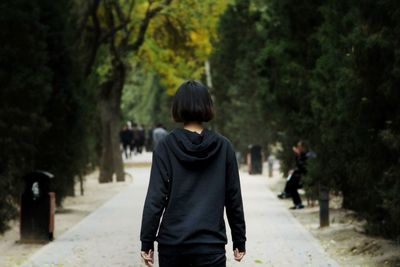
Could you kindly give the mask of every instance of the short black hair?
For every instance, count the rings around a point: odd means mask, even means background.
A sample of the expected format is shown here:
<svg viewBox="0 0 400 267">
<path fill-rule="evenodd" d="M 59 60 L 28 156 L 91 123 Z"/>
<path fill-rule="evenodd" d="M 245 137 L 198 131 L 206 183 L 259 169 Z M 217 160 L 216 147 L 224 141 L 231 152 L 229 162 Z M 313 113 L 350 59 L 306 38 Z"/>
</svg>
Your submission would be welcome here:
<svg viewBox="0 0 400 267">
<path fill-rule="evenodd" d="M 172 106 L 172 115 L 175 122 L 207 122 L 213 119 L 214 116 L 213 103 L 212 99 L 208 90 L 202 83 L 193 80 L 189 80 L 180 85 L 177 91 L 174 96 Z"/>
</svg>

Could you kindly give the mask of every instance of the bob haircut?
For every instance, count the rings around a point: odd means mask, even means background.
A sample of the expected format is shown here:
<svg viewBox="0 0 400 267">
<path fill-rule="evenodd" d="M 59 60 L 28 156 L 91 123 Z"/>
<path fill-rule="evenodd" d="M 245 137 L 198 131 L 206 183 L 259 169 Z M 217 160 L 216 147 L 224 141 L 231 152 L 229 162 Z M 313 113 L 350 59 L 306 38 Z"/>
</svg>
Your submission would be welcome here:
<svg viewBox="0 0 400 267">
<path fill-rule="evenodd" d="M 180 85 L 177 91 L 174 96 L 172 106 L 172 115 L 175 122 L 181 122 L 185 123 L 190 122 L 207 122 L 213 119 L 214 115 L 213 102 L 209 93 L 206 87 L 201 83 L 197 81 L 189 80 Z"/>
</svg>

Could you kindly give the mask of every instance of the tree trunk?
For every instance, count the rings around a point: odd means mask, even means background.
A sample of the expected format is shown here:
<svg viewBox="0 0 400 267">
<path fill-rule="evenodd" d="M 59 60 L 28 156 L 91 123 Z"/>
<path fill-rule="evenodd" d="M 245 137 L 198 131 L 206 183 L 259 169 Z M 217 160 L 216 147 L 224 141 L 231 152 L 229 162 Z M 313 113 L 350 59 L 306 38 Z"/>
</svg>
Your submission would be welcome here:
<svg viewBox="0 0 400 267">
<path fill-rule="evenodd" d="M 74 197 L 75 195 L 75 181 L 72 181 L 71 183 L 70 181 L 66 187 L 66 196 L 69 196 Z M 73 179 L 75 180 L 75 176 Z"/>
<path fill-rule="evenodd" d="M 78 178 L 79 176 L 80 188 L 80 195 L 83 196 L 84 196 L 84 182 L 83 175 L 81 174 L 79 174 Z"/>
<path fill-rule="evenodd" d="M 102 151 L 100 163 L 100 171 L 99 182 L 102 183 L 112 182 L 114 173 L 116 176 L 116 181 L 125 181 L 124 170 L 119 138 L 121 113 L 120 107 L 122 90 L 123 88 L 125 76 L 125 66 L 121 63 L 114 63 L 108 80 L 101 85 L 100 102 L 100 112 L 102 136 Z"/>
</svg>

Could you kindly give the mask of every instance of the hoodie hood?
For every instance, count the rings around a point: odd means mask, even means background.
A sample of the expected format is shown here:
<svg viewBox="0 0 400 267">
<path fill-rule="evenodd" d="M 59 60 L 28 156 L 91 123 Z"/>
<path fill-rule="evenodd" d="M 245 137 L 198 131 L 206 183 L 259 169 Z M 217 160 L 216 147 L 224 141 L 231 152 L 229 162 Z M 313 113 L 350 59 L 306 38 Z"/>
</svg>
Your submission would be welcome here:
<svg viewBox="0 0 400 267">
<path fill-rule="evenodd" d="M 169 147 L 178 159 L 183 162 L 189 162 L 193 163 L 197 162 L 201 162 L 209 160 L 221 149 L 222 144 L 222 140 L 219 135 L 207 129 L 204 129 L 201 134 L 184 129 L 178 128 L 173 130 L 166 140 Z"/>
</svg>

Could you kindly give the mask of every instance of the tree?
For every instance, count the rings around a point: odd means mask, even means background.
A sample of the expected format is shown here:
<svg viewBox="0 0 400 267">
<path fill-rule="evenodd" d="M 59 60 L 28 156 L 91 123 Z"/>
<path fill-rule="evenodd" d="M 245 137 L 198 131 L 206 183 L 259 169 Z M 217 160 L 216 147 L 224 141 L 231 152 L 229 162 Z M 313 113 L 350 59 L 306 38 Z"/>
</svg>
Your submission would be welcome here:
<svg viewBox="0 0 400 267">
<path fill-rule="evenodd" d="M 282 160 L 283 169 L 285 173 L 293 167 L 293 157 L 292 146 L 300 140 L 309 141 L 312 137 L 309 132 L 313 127 L 313 121 L 311 107 L 311 76 L 317 59 L 320 54 L 320 48 L 315 36 L 322 19 L 320 13 L 314 12 L 320 8 L 322 1 L 318 0 L 308 1 L 296 1 L 286 0 L 284 1 L 271 1 L 263 25 L 266 36 L 263 48 L 259 56 L 259 62 L 261 66 L 260 77 L 265 83 L 263 102 L 270 115 L 271 113 L 272 128 L 275 132 L 276 141 L 280 142 L 284 149 L 279 156 Z"/>
<path fill-rule="evenodd" d="M 137 56 L 132 58 L 132 67 L 128 76 L 127 86 L 124 90 L 123 105 L 124 114 L 128 115 L 127 119 L 133 119 L 139 122 L 152 125 L 159 122 L 169 127 L 175 126 L 171 123 L 170 108 L 170 102 L 175 91 L 184 80 L 191 79 L 202 79 L 204 74 L 204 64 L 212 50 L 211 40 L 216 38 L 216 27 L 219 15 L 224 9 L 226 5 L 225 1 L 202 1 L 184 0 L 186 1 L 173 2 L 165 12 L 160 14 L 149 27 L 145 41 Z"/>
<path fill-rule="evenodd" d="M 369 221 L 368 230 L 394 238 L 399 238 L 398 210 L 392 205 L 400 200 L 391 191 L 399 186 L 393 172 L 398 167 L 398 155 L 395 144 L 398 119 L 398 107 L 392 100 L 399 95 L 396 89 L 399 76 L 396 74 L 397 64 L 397 48 L 395 44 L 397 39 L 398 21 L 394 13 L 400 9 L 399 4 L 392 1 L 371 1 L 339 3 L 335 1 L 328 1 L 323 8 L 324 21 L 319 33 L 319 38 L 323 52 L 315 69 L 314 103 L 315 117 L 319 125 L 316 129 L 321 139 L 315 139 L 315 144 L 321 152 L 322 158 L 313 166 L 312 179 L 324 172 L 331 178 L 331 183 L 343 193 L 344 200 L 343 206 L 357 211 Z"/>
<path fill-rule="evenodd" d="M 74 188 L 76 177 L 86 173 L 90 158 L 94 151 L 90 141 L 93 135 L 92 130 L 95 120 L 95 99 L 93 93 L 93 87 L 84 82 L 82 73 L 83 67 L 77 56 L 78 52 L 76 45 L 78 36 L 72 27 L 74 20 L 69 1 L 61 0 L 56 2 L 49 0 L 41 0 L 40 5 L 40 22 L 46 26 L 46 50 L 48 57 L 47 66 L 51 69 L 52 75 L 50 82 L 51 93 L 42 113 L 50 127 L 40 136 L 35 155 L 35 168 L 49 171 L 55 175 L 53 186 L 57 195 L 57 202 L 59 206 L 66 195 L 74 195 Z"/>
<path fill-rule="evenodd" d="M 230 6 L 222 17 L 220 27 L 220 39 L 212 61 L 216 98 L 219 109 L 220 120 L 216 122 L 228 136 L 237 133 L 237 137 L 232 136 L 240 150 L 245 150 L 248 144 L 258 142 L 265 146 L 280 141 L 286 149 L 280 157 L 285 159 L 283 163 L 284 169 L 288 171 L 292 162 L 291 146 L 299 140 L 306 137 L 310 123 L 309 116 L 311 114 L 309 88 L 311 73 L 319 52 L 318 45 L 314 37 L 321 20 L 320 14 L 315 12 L 320 7 L 320 1 L 270 1 L 263 3 L 257 1 L 241 0 Z M 236 110 L 242 110 L 239 117 Z"/>
<path fill-rule="evenodd" d="M 271 140 L 280 142 L 284 149 L 279 156 L 285 172 L 291 167 L 291 147 L 298 139 L 306 139 L 318 157 L 309 161 L 309 173 L 306 177 L 307 190 L 320 184 L 326 185 L 343 195 L 343 206 L 354 210 L 368 220 L 368 230 L 372 233 L 377 233 L 399 240 L 399 197 L 396 193 L 400 185 L 398 181 L 399 161 L 399 112 L 396 100 L 399 96 L 398 47 L 399 26 L 398 15 L 400 5 L 394 1 L 317 1 L 279 1 L 271 0 L 264 2 L 242 0 L 228 8 L 221 21 L 220 34 L 221 38 L 213 58 L 218 71 L 214 80 L 215 88 L 219 88 L 217 99 L 225 110 L 240 106 L 240 116 L 245 117 L 249 106 L 242 103 L 247 92 L 236 89 L 240 94 L 234 95 L 235 85 L 255 76 L 259 83 L 252 83 L 257 94 L 252 99 L 251 105 L 260 107 L 259 111 L 269 124 Z M 237 41 L 236 28 L 244 41 L 249 34 L 256 44 L 248 50 L 239 50 L 237 46 L 228 46 Z M 240 128 L 241 120 L 226 119 L 217 123 L 227 130 L 229 124 Z M 261 18 L 255 23 L 247 22 L 250 27 L 245 28 L 243 20 L 258 12 Z M 246 57 L 251 58 L 254 64 L 246 65 Z M 225 20 L 230 22 L 234 27 L 224 27 Z M 230 63 L 225 68 L 224 62 Z"/>
<path fill-rule="evenodd" d="M 145 35 L 151 20 L 170 4 L 172 0 L 140 2 L 132 1 L 94 0 L 88 3 L 84 3 L 86 12 L 83 18 L 82 23 L 84 31 L 85 45 L 87 50 L 86 67 L 86 76 L 88 77 L 93 71 L 96 61 L 103 60 L 99 62 L 101 74 L 99 84 L 99 104 L 102 134 L 102 150 L 100 164 L 100 174 L 99 181 L 103 183 L 112 181 L 113 174 L 115 173 L 118 181 L 124 181 L 124 173 L 121 155 L 119 145 L 119 136 L 121 113 L 120 107 L 122 93 L 126 79 L 126 73 L 129 65 L 127 60 L 131 54 L 137 52 L 142 45 L 145 39 Z M 144 14 L 140 17 L 136 14 Z M 103 54 L 101 54 L 103 48 Z"/>
<path fill-rule="evenodd" d="M 261 97 L 259 88 L 260 86 L 258 75 L 259 67 L 254 64 L 257 60 L 258 53 L 262 47 L 262 40 L 259 28 L 261 20 L 261 12 L 257 9 L 252 9 L 249 1 L 248 0 L 237 1 L 235 5 L 229 5 L 225 12 L 220 19 L 219 28 L 220 35 L 216 41 L 216 48 L 211 58 L 211 70 L 214 87 L 212 92 L 216 102 L 216 114 L 215 125 L 217 129 L 232 140 L 236 148 L 243 152 L 247 151 L 248 145 L 257 143 L 266 147 L 270 140 L 268 128 L 269 125 L 267 113 L 263 113 L 262 103 L 257 100 Z M 240 115 L 236 112 L 240 109 Z"/>
<path fill-rule="evenodd" d="M 0 34 L 3 44 L 0 54 L 0 79 L 3 85 L 0 95 L 0 140 L 2 160 L 0 164 L 0 233 L 7 229 L 7 222 L 16 216 L 17 205 L 23 188 L 22 176 L 35 169 L 47 170 L 56 175 L 55 188 L 59 205 L 66 195 L 73 193 L 74 177 L 84 173 L 91 158 L 91 151 L 88 139 L 90 137 L 92 97 L 90 87 L 83 87 L 80 62 L 76 60 L 75 46 L 76 38 L 70 25 L 71 14 L 69 2 L 64 0 L 56 2 L 45 0 L 33 2 L 18 0 L 3 2 L 0 6 L 0 24 L 3 29 Z"/>
<path fill-rule="evenodd" d="M 0 6 L 0 37 L 3 43 L 0 52 L 0 79 L 2 83 L 2 89 L 0 93 L 0 155 L 2 159 L 0 163 L 0 233 L 7 229 L 7 222 L 16 215 L 16 200 L 20 192 L 22 181 L 21 176 L 33 166 L 38 137 L 49 127 L 42 113 L 45 104 L 49 97 L 51 88 L 50 86 L 51 72 L 47 65 L 48 57 L 46 53 L 46 30 L 44 25 L 40 23 L 40 10 L 38 4 L 31 2 L 27 3 L 21 0 L 13 1 L 5 0 Z"/>
</svg>

